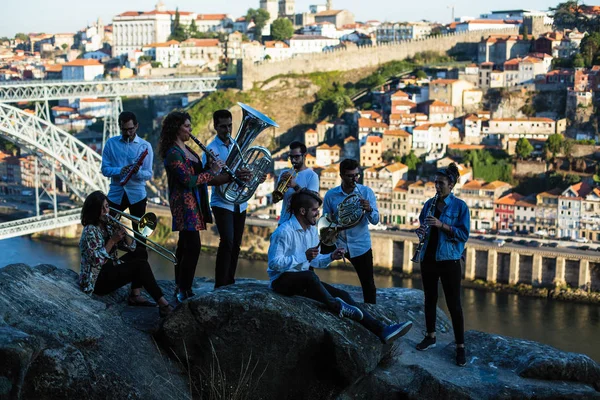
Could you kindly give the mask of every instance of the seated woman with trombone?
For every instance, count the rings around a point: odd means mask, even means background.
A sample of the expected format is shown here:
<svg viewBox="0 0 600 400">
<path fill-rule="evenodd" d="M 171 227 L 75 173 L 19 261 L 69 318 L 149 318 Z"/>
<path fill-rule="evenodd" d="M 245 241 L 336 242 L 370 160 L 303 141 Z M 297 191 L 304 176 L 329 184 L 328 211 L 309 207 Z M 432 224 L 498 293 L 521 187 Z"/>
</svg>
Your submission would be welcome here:
<svg viewBox="0 0 600 400">
<path fill-rule="evenodd" d="M 137 257 L 134 251 L 136 247 L 136 242 L 134 238 L 126 234 L 124 226 L 115 218 L 110 216 L 108 203 L 106 195 L 100 191 L 95 191 L 86 198 L 81 213 L 81 222 L 84 227 L 80 238 L 81 266 L 79 285 L 82 291 L 88 294 L 106 295 L 131 282 L 131 290 L 128 300 L 128 305 L 139 306 L 156 306 L 156 304 L 144 298 L 140 292 L 143 286 L 150 295 L 159 304 L 159 312 L 161 317 L 168 315 L 173 309 L 165 298 L 157 283 L 150 266 L 145 259 Z M 117 248 L 130 251 L 118 259 Z"/>
</svg>

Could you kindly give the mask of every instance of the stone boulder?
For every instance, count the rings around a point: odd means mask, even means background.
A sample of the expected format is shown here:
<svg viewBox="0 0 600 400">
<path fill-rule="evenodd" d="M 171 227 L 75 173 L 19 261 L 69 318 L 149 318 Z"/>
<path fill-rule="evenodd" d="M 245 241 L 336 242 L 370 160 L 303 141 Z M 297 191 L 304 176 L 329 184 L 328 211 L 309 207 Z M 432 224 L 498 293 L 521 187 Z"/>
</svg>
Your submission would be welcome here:
<svg viewBox="0 0 600 400">
<path fill-rule="evenodd" d="M 147 328 L 158 326 L 158 312 L 156 308 L 135 308 L 126 306 L 127 289 L 122 289 L 106 297 L 87 296 L 79 290 L 77 282 L 78 276 L 75 272 L 44 264 L 33 268 L 23 264 L 13 264 L 0 269 L 0 399 L 59 399 L 63 398 L 107 399 L 160 399 L 188 397 L 188 380 L 184 369 L 160 350 Z"/>
<path fill-rule="evenodd" d="M 600 399 L 600 367 L 587 356 L 564 352 L 535 342 L 472 331 L 466 333 L 468 364 L 463 369 L 455 365 L 451 324 L 440 310 L 437 319 L 438 347 L 426 352 L 417 352 L 414 348 L 424 330 L 423 293 L 418 290 L 397 288 L 379 290 L 377 306 L 364 306 L 382 321 L 412 320 L 416 326 L 407 335 L 390 346 L 382 345 L 377 338 L 358 323 L 334 315 L 316 302 L 305 298 L 280 296 L 270 290 L 264 281 L 242 280 L 233 286 L 212 290 L 213 282 L 205 279 L 195 279 L 194 290 L 198 295 L 181 305 L 170 317 L 161 322 L 156 308 L 130 307 L 126 305 L 127 288 L 123 288 L 106 297 L 87 296 L 79 291 L 76 273 L 47 265 L 32 267 L 16 263 L 0 269 L 0 399 L 50 399 L 73 398 L 98 399 L 188 399 L 194 397 L 220 399 L 512 399 Z M 172 300 L 173 282 L 159 282 L 166 296 Z M 361 298 L 360 288 L 341 286 L 356 298 Z"/>
</svg>

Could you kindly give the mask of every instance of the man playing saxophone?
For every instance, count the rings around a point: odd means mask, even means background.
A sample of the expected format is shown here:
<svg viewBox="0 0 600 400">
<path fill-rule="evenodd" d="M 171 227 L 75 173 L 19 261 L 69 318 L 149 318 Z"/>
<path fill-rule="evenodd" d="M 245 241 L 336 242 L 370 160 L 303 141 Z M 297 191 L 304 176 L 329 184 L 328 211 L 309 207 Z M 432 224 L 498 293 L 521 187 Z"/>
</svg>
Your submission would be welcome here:
<svg viewBox="0 0 600 400">
<path fill-rule="evenodd" d="M 291 218 L 291 214 L 289 209 L 291 196 L 303 188 L 306 188 L 315 192 L 319 192 L 319 179 L 317 174 L 310 168 L 305 165 L 307 150 L 305 144 L 294 140 L 289 147 L 290 149 L 289 158 L 294 171 L 286 171 L 281 174 L 277 182 L 276 188 L 273 194 L 273 199 L 274 203 L 283 200 L 279 222 L 279 226 Z"/>
<path fill-rule="evenodd" d="M 133 112 L 125 111 L 119 115 L 118 121 L 122 134 L 108 139 L 102 153 L 101 173 L 111 179 L 108 195 L 107 194 L 109 206 L 120 211 L 128 209 L 131 215 L 139 218 L 145 214 L 147 201 L 146 182 L 152 178 L 153 151 L 151 145 L 136 134 L 139 126 L 136 116 Z M 146 247 L 141 244 L 138 248 L 141 256 L 147 257 Z M 140 165 L 138 161 L 146 150 L 148 152 Z M 123 178 L 129 174 L 131 174 L 127 182 L 123 184 Z M 137 222 L 132 222 L 133 228 L 137 231 Z M 140 240 L 144 241 L 144 237 L 136 236 Z"/>
<path fill-rule="evenodd" d="M 373 276 L 373 255 L 371 247 L 370 233 L 368 227 L 369 223 L 375 225 L 379 223 L 379 215 L 374 192 L 369 188 L 358 183 L 361 173 L 358 161 L 351 159 L 345 159 L 340 164 L 341 185 L 328 190 L 324 198 L 323 212 L 340 218 L 337 214 L 338 206 L 348 195 L 357 194 L 360 199 L 360 206 L 365 214 L 357 225 L 349 229 L 341 231 L 337 240 L 337 245 L 347 250 L 346 256 L 355 268 L 360 281 L 363 293 L 364 303 L 376 304 L 376 288 Z"/>
<path fill-rule="evenodd" d="M 436 346 L 436 332 L 435 328 L 438 291 L 438 281 L 441 280 L 448 308 L 451 316 L 456 345 L 456 364 L 463 367 L 466 363 L 466 357 L 464 343 L 464 322 L 460 297 L 462 272 L 460 260 L 469 236 L 470 224 L 470 213 L 468 207 L 464 201 L 457 198 L 451 192 L 460 176 L 456 164 L 452 163 L 448 167 L 438 170 L 435 177 L 436 196 L 426 202 L 419 216 L 420 226 L 416 232 L 419 237 L 424 237 L 423 251 L 418 252 L 418 260 L 421 264 L 421 273 L 423 288 L 425 296 L 425 314 L 427 333 L 424 339 L 416 346 L 417 350 L 423 351 Z"/>
</svg>

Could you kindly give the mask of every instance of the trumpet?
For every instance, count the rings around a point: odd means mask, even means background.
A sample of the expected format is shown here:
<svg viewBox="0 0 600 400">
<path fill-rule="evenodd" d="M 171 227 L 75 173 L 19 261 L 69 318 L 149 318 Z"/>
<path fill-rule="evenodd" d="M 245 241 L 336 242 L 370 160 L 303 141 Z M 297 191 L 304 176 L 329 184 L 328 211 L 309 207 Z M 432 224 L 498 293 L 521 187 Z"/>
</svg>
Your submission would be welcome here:
<svg viewBox="0 0 600 400">
<path fill-rule="evenodd" d="M 419 235 L 419 242 L 412 258 L 411 261 L 416 263 L 420 262 L 421 256 L 422 251 L 424 250 L 424 246 L 425 242 L 429 235 L 430 227 L 429 225 L 425 225 L 425 232 L 423 235 Z M 430 216 L 434 215 L 436 205 L 438 197 L 438 194 L 436 193 L 432 200 L 430 207 L 427 214 L 426 213 L 426 218 Z"/>
<path fill-rule="evenodd" d="M 295 169 L 293 174 L 290 172 L 288 177 L 285 179 L 280 179 L 280 180 L 276 188 L 273 193 L 273 202 L 276 203 L 282 200 L 286 191 L 287 191 L 289 182 L 291 181 L 292 177 L 296 177 L 298 173 L 299 172 Z"/>
<path fill-rule="evenodd" d="M 164 247 L 148 238 L 155 230 L 157 225 L 157 215 L 151 212 L 145 214 L 139 218 L 123 212 L 110 206 L 109 209 L 117 214 L 119 218 L 117 218 L 109 214 L 106 215 L 106 222 L 114 228 L 122 228 L 134 233 L 132 235 L 128 234 L 127 235 L 139 243 L 144 245 L 149 249 L 154 251 L 161 256 L 176 265 L 177 265 L 177 258 L 175 254 Z M 137 231 L 127 226 L 120 221 L 120 217 L 124 217 L 138 224 L 138 229 Z M 146 244 L 135 236 L 138 234 L 147 240 Z"/>
</svg>

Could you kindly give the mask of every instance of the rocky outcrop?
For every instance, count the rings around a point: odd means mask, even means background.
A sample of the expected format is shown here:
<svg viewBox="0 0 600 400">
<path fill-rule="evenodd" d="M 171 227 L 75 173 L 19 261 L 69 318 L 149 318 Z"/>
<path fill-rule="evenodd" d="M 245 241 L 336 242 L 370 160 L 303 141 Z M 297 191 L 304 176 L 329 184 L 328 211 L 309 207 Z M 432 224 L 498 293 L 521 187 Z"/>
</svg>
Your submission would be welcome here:
<svg viewBox="0 0 600 400">
<path fill-rule="evenodd" d="M 600 367 L 587 356 L 564 352 L 535 342 L 472 331 L 467 332 L 468 362 L 465 368 L 455 366 L 450 323 L 441 311 L 438 318 L 438 348 L 419 353 L 414 347 L 423 332 L 422 291 L 409 289 L 385 289 L 379 291 L 378 306 L 364 306 L 382 320 L 411 320 L 416 324 L 408 335 L 389 346 L 382 345 L 377 338 L 358 323 L 337 317 L 315 302 L 304 298 L 280 296 L 271 291 L 264 282 L 243 280 L 238 284 L 212 291 L 213 282 L 197 279 L 194 288 L 197 295 L 160 324 L 157 309 L 126 307 L 126 288 L 104 297 L 88 297 L 78 291 L 76 273 L 46 265 L 32 268 L 21 264 L 0 268 L 0 398 L 31 399 L 83 398 L 90 399 L 170 399 L 191 398 L 190 390 L 198 397 L 220 399 L 447 399 L 583 399 L 600 398 Z M 160 282 L 165 294 L 173 293 L 173 282 Z M 359 298 L 356 288 L 343 287 Z"/>
</svg>

